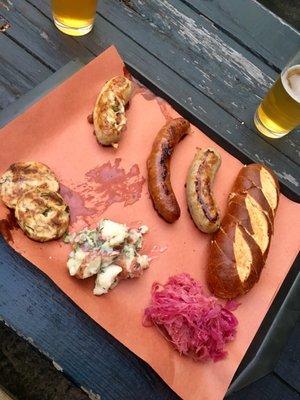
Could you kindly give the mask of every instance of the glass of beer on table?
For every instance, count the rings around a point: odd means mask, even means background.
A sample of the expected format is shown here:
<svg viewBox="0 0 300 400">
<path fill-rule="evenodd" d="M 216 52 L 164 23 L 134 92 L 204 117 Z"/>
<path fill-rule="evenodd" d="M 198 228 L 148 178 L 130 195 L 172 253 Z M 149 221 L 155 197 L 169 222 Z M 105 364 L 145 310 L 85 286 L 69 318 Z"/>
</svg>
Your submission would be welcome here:
<svg viewBox="0 0 300 400">
<path fill-rule="evenodd" d="M 79 36 L 84 35 L 90 32 L 93 26 L 94 21 L 96 12 L 97 0 L 52 0 L 52 10 L 54 22 L 57 28 L 63 32 L 70 35 L 75 36 Z"/>
<path fill-rule="evenodd" d="M 278 138 L 282 137 L 300 125 L 300 50 L 296 55 L 287 65 L 283 70 L 280 75 L 259 106 L 254 117 L 254 122 L 258 130 L 263 134 L 271 138 Z"/>
</svg>

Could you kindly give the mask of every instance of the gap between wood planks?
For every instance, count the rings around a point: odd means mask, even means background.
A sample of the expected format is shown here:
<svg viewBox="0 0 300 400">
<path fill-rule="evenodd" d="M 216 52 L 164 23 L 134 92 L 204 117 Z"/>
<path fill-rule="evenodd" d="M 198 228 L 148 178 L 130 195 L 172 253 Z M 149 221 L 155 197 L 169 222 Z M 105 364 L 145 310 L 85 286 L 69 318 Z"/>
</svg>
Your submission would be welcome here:
<svg viewBox="0 0 300 400">
<path fill-rule="evenodd" d="M 263 138 L 264 141 L 284 154 L 286 158 L 287 158 L 293 162 L 297 162 L 295 160 L 294 149 L 292 148 L 292 144 L 294 138 L 290 139 L 284 143 L 284 147 L 282 140 L 278 149 L 278 144 L 270 141 L 264 137 Z M 239 115 L 232 110 L 225 107 L 225 105 L 219 103 L 213 96 L 211 97 L 206 93 L 201 90 L 201 88 L 195 86 L 203 95 L 214 102 L 217 106 L 221 108 L 234 118 L 237 122 L 243 124 L 245 123 L 249 129 L 257 136 L 257 133 L 250 123 L 244 121 L 244 117 L 239 117 Z M 49 20 L 50 20 L 52 24 L 52 19 L 48 17 L 51 12 L 50 7 L 46 4 L 46 13 L 44 10 L 44 3 L 42 7 L 38 7 L 33 3 L 37 2 L 27 1 L 31 5 Z M 88 43 L 87 45 L 84 40 L 76 40 L 76 42 L 81 44 L 82 46 L 93 54 L 97 54 Z M 125 36 L 129 35 L 117 25 L 104 16 L 102 16 L 98 11 L 98 15 L 106 20 L 110 24 L 122 32 Z M 138 45 L 144 49 L 155 57 L 154 53 L 149 51 L 142 45 L 132 37 L 129 38 Z M 134 2 L 130 2 L 128 6 L 128 2 L 126 2 L 127 6 L 133 11 L 137 12 L 136 11 L 133 6 Z M 164 63 L 157 56 L 156 58 L 169 68 L 168 64 Z M 186 80 L 189 84 L 194 85 L 190 80 Z M 208 21 L 212 21 L 205 16 L 203 17 Z M 105 1 L 102 5 L 105 9 Z M 261 72 L 259 68 L 256 67 L 258 71 Z M 248 59 L 244 59 L 249 63 Z M 228 49 L 231 51 L 231 48 Z"/>
<path fill-rule="evenodd" d="M 253 131 L 247 125 L 247 129 L 243 129 L 243 121 L 228 110 L 223 107 L 217 101 L 214 97 L 210 97 L 205 93 L 200 90 L 195 85 L 185 78 L 182 78 L 180 74 L 172 69 L 164 62 L 152 52 L 149 51 L 135 39 L 131 37 L 128 37 L 126 32 L 118 27 L 114 22 L 113 14 L 111 17 L 112 21 L 98 13 L 99 25 L 104 21 L 108 24 L 107 26 L 108 32 L 113 34 L 113 38 L 116 36 L 122 38 L 124 35 L 124 44 L 122 41 L 122 47 L 124 51 L 124 46 L 131 46 L 136 45 L 138 55 L 143 52 L 147 53 L 152 57 L 156 59 L 161 65 L 166 67 L 171 72 L 177 75 L 185 82 L 191 85 L 191 90 L 193 87 L 204 97 L 203 99 L 206 106 L 208 106 L 210 101 L 217 106 L 217 108 L 224 110 L 224 114 L 225 113 L 233 119 L 232 123 L 229 118 L 230 123 L 235 124 L 237 128 L 239 126 L 242 131 L 249 130 L 248 135 Z M 109 38 L 109 34 L 104 37 L 104 41 L 101 42 L 101 27 L 100 30 L 95 29 L 95 35 L 90 37 L 83 38 L 78 41 L 82 46 L 95 54 L 96 52 L 105 49 L 105 43 L 110 44 Z M 51 17 L 49 18 L 51 11 L 48 3 L 41 1 L 33 1 L 40 7 L 33 6 L 52 23 Z M 294 185 L 296 184 L 290 180 L 294 177 L 288 174 L 282 175 L 282 181 L 288 181 Z M 279 150 L 285 160 L 291 160 L 291 158 L 281 149 Z M 104 5 L 105 16 L 109 9 L 105 11 L 105 3 L 106 3 L 106 9 L 108 5 L 107 1 L 101 4 Z M 278 151 L 277 147 L 272 142 L 271 146 Z M 263 141 L 269 145 L 271 144 L 263 137 Z M 208 120 L 209 126 L 211 126 L 211 122 L 209 118 Z M 242 147 L 239 144 L 239 150 L 240 152 Z M 32 4 L 32 0 L 27 3 Z M 153 85 L 157 86 L 157 82 Z M 206 97 L 208 104 L 206 104 Z M 236 125 L 234 121 L 238 122 Z M 205 117 L 204 120 L 207 120 Z M 244 149 L 245 152 L 245 146 Z"/>
<path fill-rule="evenodd" d="M 218 102 L 216 98 L 208 96 L 208 94 L 203 91 L 196 85 L 190 80 L 179 74 L 176 70 L 172 69 L 172 71 L 178 75 L 190 85 L 194 87 L 206 97 L 223 110 L 234 118 L 239 124 L 246 125 L 249 130 L 254 134 L 258 136 L 258 134 L 255 129 L 250 123 L 244 122 L 244 118 L 240 118 L 238 114 L 237 115 Z M 285 148 L 290 148 L 290 151 L 284 152 L 282 139 L 280 144 L 270 140 L 263 136 L 260 136 L 263 141 L 274 148 L 278 151 L 285 155 L 285 157 L 295 163 L 295 158 L 293 144 L 289 142 L 294 140 L 292 139 L 285 139 L 286 141 L 284 144 Z M 128 37 L 139 46 L 146 50 L 150 54 L 158 60 L 164 65 L 168 68 L 170 68 L 170 66 L 153 53 L 151 50 L 147 49 L 132 36 Z M 113 18 L 109 19 L 98 11 L 99 16 L 103 18 L 110 24 L 119 30 L 125 35 L 128 36 L 128 33 L 121 27 L 116 23 L 114 23 Z M 134 10 L 132 2 L 130 9 L 133 12 L 137 12 L 138 15 L 140 15 L 138 11 Z M 144 14 L 143 18 L 147 17 Z M 288 154 L 291 153 L 293 157 Z M 259 97 L 260 100 L 263 97 Z"/>
</svg>

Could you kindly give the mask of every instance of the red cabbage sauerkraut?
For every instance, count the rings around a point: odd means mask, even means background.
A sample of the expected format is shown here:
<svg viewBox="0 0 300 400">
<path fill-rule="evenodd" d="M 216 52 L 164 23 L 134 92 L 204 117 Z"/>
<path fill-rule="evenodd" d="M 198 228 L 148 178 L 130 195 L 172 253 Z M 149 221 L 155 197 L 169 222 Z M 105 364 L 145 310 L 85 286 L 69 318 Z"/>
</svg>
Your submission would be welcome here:
<svg viewBox="0 0 300 400">
<path fill-rule="evenodd" d="M 169 278 L 168 282 L 164 285 L 155 282 L 152 287 L 151 304 L 145 309 L 143 321 L 144 326 L 156 326 L 160 331 L 175 347 L 179 353 L 190 357 L 197 361 L 205 361 L 209 359 L 216 361 L 223 359 L 228 354 L 225 350 L 225 344 L 235 339 L 238 322 L 236 317 L 232 313 L 238 306 L 236 302 L 230 301 L 223 305 L 217 301 L 215 297 L 205 295 L 202 286 L 188 274 L 183 273 Z"/>
</svg>

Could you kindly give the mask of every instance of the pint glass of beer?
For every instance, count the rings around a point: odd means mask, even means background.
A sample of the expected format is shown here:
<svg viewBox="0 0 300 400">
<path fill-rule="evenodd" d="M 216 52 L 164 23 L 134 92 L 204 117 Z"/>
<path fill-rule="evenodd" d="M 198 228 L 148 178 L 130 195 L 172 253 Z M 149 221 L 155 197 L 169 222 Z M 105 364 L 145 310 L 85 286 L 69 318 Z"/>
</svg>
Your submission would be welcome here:
<svg viewBox="0 0 300 400">
<path fill-rule="evenodd" d="M 259 106 L 254 117 L 254 122 L 258 130 L 263 134 L 272 138 L 279 138 L 285 135 L 300 125 L 300 50 L 283 70 L 280 75 Z"/>
<path fill-rule="evenodd" d="M 79 36 L 84 35 L 91 31 L 94 22 L 96 10 L 97 0 L 52 0 L 52 10 L 54 22 L 57 28 L 63 32 L 70 35 L 75 36 Z"/>
</svg>

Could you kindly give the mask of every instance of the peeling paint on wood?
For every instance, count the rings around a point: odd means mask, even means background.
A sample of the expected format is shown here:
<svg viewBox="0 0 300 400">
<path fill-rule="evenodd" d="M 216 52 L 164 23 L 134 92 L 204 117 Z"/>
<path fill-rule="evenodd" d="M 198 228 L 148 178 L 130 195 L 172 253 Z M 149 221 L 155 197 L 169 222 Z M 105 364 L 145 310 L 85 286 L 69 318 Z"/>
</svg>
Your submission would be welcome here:
<svg viewBox="0 0 300 400">
<path fill-rule="evenodd" d="M 281 172 L 276 171 L 277 174 L 280 179 L 281 177 L 281 179 L 289 182 L 293 184 L 294 186 L 299 187 L 299 183 L 295 178 L 295 177 L 290 174 L 286 172 L 285 171 Z"/>
<path fill-rule="evenodd" d="M 286 64 L 287 60 L 298 51 L 300 37 L 299 32 L 289 25 L 276 15 L 255 0 L 191 0 L 184 0 L 184 3 L 190 5 L 201 14 L 213 21 L 216 25 L 221 27 L 240 43 L 242 43 L 253 50 L 253 52 L 266 60 L 270 65 L 278 70 L 283 68 Z"/>
<path fill-rule="evenodd" d="M 53 360 L 52 363 L 55 368 L 60 372 L 63 372 L 63 368 L 57 363 Z"/>
<path fill-rule="evenodd" d="M 160 0 L 161 5 L 165 7 L 164 13 L 166 22 L 167 24 L 169 19 L 171 24 L 176 17 L 176 22 L 178 26 L 178 33 L 188 40 L 190 44 L 199 50 L 204 51 L 207 57 L 228 65 L 242 72 L 246 80 L 251 84 L 255 86 L 258 84 L 262 85 L 266 89 L 270 87 L 274 81 L 274 80 L 262 72 L 257 66 L 252 63 L 245 57 L 229 46 L 226 42 L 222 41 L 218 35 L 214 34 L 206 29 L 197 25 L 195 20 L 185 15 L 178 10 L 166 0 Z"/>
<path fill-rule="evenodd" d="M 239 123 L 243 122 L 253 133 L 253 135 L 258 135 L 253 123 L 253 116 L 258 105 L 277 76 L 276 72 L 259 58 L 228 36 L 202 15 L 194 12 L 178 0 L 154 0 L 147 2 L 140 0 L 132 0 L 130 13 L 135 12 L 134 24 L 129 30 L 127 24 L 131 23 L 126 16 L 130 11 L 116 0 L 102 0 L 99 10 L 106 18 L 125 32 L 135 41 L 145 48 L 204 94 L 236 118 Z M 284 148 L 284 153 L 295 162 L 299 162 L 299 157 L 294 148 L 283 137 L 280 142 L 272 143 L 274 147 L 279 149 Z M 300 144 L 300 139 L 293 139 Z"/>
<path fill-rule="evenodd" d="M 101 396 L 98 394 L 93 393 L 93 391 L 91 390 L 89 390 L 81 386 L 81 388 L 88 396 L 91 400 L 101 400 Z"/>
</svg>

